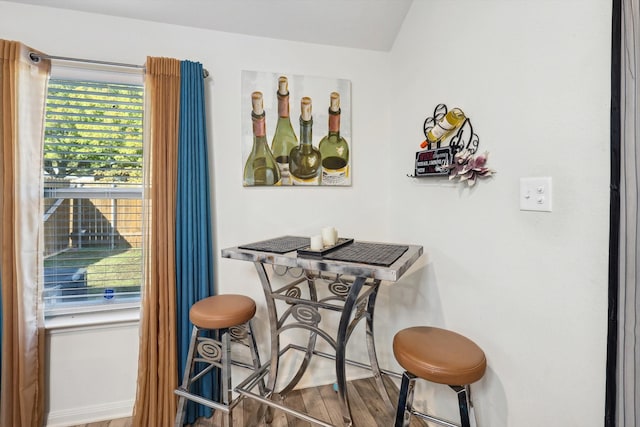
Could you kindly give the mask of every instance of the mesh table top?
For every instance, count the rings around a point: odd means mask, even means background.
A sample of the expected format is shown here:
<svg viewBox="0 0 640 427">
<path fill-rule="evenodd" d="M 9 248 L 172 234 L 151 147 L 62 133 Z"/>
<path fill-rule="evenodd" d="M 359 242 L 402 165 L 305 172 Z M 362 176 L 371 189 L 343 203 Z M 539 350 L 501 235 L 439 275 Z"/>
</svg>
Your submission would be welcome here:
<svg viewBox="0 0 640 427">
<path fill-rule="evenodd" d="M 408 246 L 375 243 L 356 242 L 338 249 L 322 257 L 325 259 L 340 261 L 362 263 L 383 266 L 389 266 L 393 263 L 408 250 Z"/>
<path fill-rule="evenodd" d="M 240 246 L 237 248 L 270 252 L 281 254 L 287 253 L 310 245 L 310 237 L 288 236 L 283 236 L 277 238 L 261 241 Z"/>
<path fill-rule="evenodd" d="M 394 244 L 383 242 L 369 242 L 353 241 L 328 253 L 308 255 L 303 255 L 310 242 L 310 237 L 283 236 L 239 246 L 222 249 L 221 253 L 222 257 L 267 265 L 282 266 L 293 268 L 300 268 L 304 270 L 330 272 L 350 276 L 366 277 L 393 282 L 397 281 L 416 261 L 423 253 L 422 246 L 410 244 Z"/>
<path fill-rule="evenodd" d="M 408 246 L 378 243 L 362 242 L 355 242 L 351 243 L 352 239 L 349 239 L 348 244 L 326 253 L 321 254 L 315 258 L 322 259 L 366 264 L 380 266 L 389 266 L 393 263 L 408 250 Z M 244 249 L 282 254 L 294 251 L 308 248 L 310 243 L 310 238 L 306 237 L 292 236 L 283 236 L 280 237 L 238 246 L 239 249 Z M 299 256 L 307 256 L 304 249 Z"/>
</svg>

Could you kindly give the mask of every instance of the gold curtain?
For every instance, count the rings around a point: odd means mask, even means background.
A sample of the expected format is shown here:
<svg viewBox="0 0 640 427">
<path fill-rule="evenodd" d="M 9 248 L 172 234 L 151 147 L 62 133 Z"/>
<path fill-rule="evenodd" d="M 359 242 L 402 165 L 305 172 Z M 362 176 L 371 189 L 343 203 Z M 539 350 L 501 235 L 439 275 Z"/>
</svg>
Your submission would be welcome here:
<svg viewBox="0 0 640 427">
<path fill-rule="evenodd" d="M 38 278 L 41 273 L 42 223 L 42 175 L 41 166 L 43 154 L 44 116 L 47 86 L 50 64 L 46 59 L 36 63 L 29 58 L 29 52 L 33 51 L 19 42 L 0 40 L 0 126 L 1 164 L 0 183 L 2 190 L 0 195 L 1 249 L 2 323 L 2 363 L 0 389 L 0 427 L 39 427 L 43 424 L 44 412 L 44 334 L 42 309 L 38 286 Z"/>
<path fill-rule="evenodd" d="M 180 91 L 180 61 L 176 59 L 147 57 L 145 78 L 147 122 L 145 148 L 148 158 L 145 182 L 145 196 L 148 209 L 148 239 L 145 245 L 145 282 L 142 300 L 139 363 L 136 400 L 134 408 L 133 425 L 137 427 L 168 427 L 173 425 L 176 409 L 176 399 L 173 391 L 177 386 L 176 297 L 175 272 L 175 211 L 177 179 L 178 132 Z"/>
</svg>

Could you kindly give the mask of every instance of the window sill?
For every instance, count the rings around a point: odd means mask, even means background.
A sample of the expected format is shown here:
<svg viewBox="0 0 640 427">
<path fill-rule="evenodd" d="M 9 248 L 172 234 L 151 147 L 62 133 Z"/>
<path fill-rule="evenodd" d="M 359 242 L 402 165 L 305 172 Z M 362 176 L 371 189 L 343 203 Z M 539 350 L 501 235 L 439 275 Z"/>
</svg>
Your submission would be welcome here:
<svg viewBox="0 0 640 427">
<path fill-rule="evenodd" d="M 140 319 L 140 309 L 139 304 L 131 305 L 127 305 L 123 304 L 122 307 L 113 307 L 109 310 L 69 314 L 54 316 L 45 319 L 45 330 L 49 331 L 65 329 L 74 329 L 98 326 L 115 325 L 127 323 L 138 323 Z"/>
</svg>

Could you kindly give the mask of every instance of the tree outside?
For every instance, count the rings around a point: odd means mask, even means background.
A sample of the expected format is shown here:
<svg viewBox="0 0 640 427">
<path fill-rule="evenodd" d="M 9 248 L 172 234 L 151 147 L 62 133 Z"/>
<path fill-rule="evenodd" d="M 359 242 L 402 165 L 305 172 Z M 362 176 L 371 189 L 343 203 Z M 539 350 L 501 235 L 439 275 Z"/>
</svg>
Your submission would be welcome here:
<svg viewBox="0 0 640 427">
<path fill-rule="evenodd" d="M 142 233 L 142 205 L 141 194 L 142 176 L 143 88 L 139 86 L 106 83 L 57 80 L 51 79 L 47 99 L 43 170 L 45 183 L 45 245 L 49 252 L 45 253 L 45 271 L 77 269 L 86 273 L 86 294 L 101 294 L 103 290 L 117 288 L 118 292 L 139 293 L 142 277 L 141 239 Z M 131 189 L 139 189 L 140 197 L 131 196 Z M 121 196 L 123 190 L 128 192 L 126 196 Z M 45 302 L 48 293 L 45 287 Z"/>
</svg>

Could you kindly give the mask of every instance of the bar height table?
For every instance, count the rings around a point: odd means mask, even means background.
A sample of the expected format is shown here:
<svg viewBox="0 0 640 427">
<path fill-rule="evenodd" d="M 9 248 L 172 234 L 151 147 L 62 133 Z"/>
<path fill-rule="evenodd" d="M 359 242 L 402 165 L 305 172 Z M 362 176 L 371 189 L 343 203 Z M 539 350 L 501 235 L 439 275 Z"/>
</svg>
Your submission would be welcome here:
<svg viewBox="0 0 640 427">
<path fill-rule="evenodd" d="M 396 282 L 424 252 L 422 246 L 364 242 L 348 240 L 338 244 L 334 250 L 315 256 L 314 252 L 309 250 L 309 237 L 284 236 L 276 238 L 222 250 L 221 257 L 253 262 L 264 291 L 270 326 L 270 360 L 257 372 L 238 385 L 235 389 L 241 394 L 315 424 L 330 427 L 326 422 L 278 403 L 271 399 L 276 387 L 280 356 L 291 349 L 306 353 L 295 375 L 279 393 L 283 396 L 294 388 L 303 375 L 313 355 L 335 359 L 336 381 L 344 426 L 353 426 L 346 384 L 346 364 L 371 369 L 380 395 L 387 404 L 394 407 L 386 391 L 376 354 L 374 338 L 374 314 L 376 298 L 381 281 Z M 366 341 L 370 365 L 346 359 L 346 346 L 353 330 L 363 318 L 366 322 Z M 280 349 L 280 334 L 294 328 L 304 329 L 310 332 L 306 347 L 292 344 Z M 291 269 L 301 269 L 302 275 L 275 289 L 266 268 L 266 264 L 285 272 Z M 320 310 L 338 311 L 340 318 L 335 338 L 328 332 L 319 327 L 322 317 Z M 333 347 L 336 356 L 317 351 L 315 347 L 318 335 Z M 268 382 L 266 395 L 255 394 L 252 390 L 263 377 L 268 374 Z M 319 298 L 316 281 L 328 282 L 329 297 Z M 277 299 L 286 302 L 289 306 L 279 314 L 276 304 Z M 306 283 L 308 289 L 303 292 L 300 286 Z"/>
</svg>

